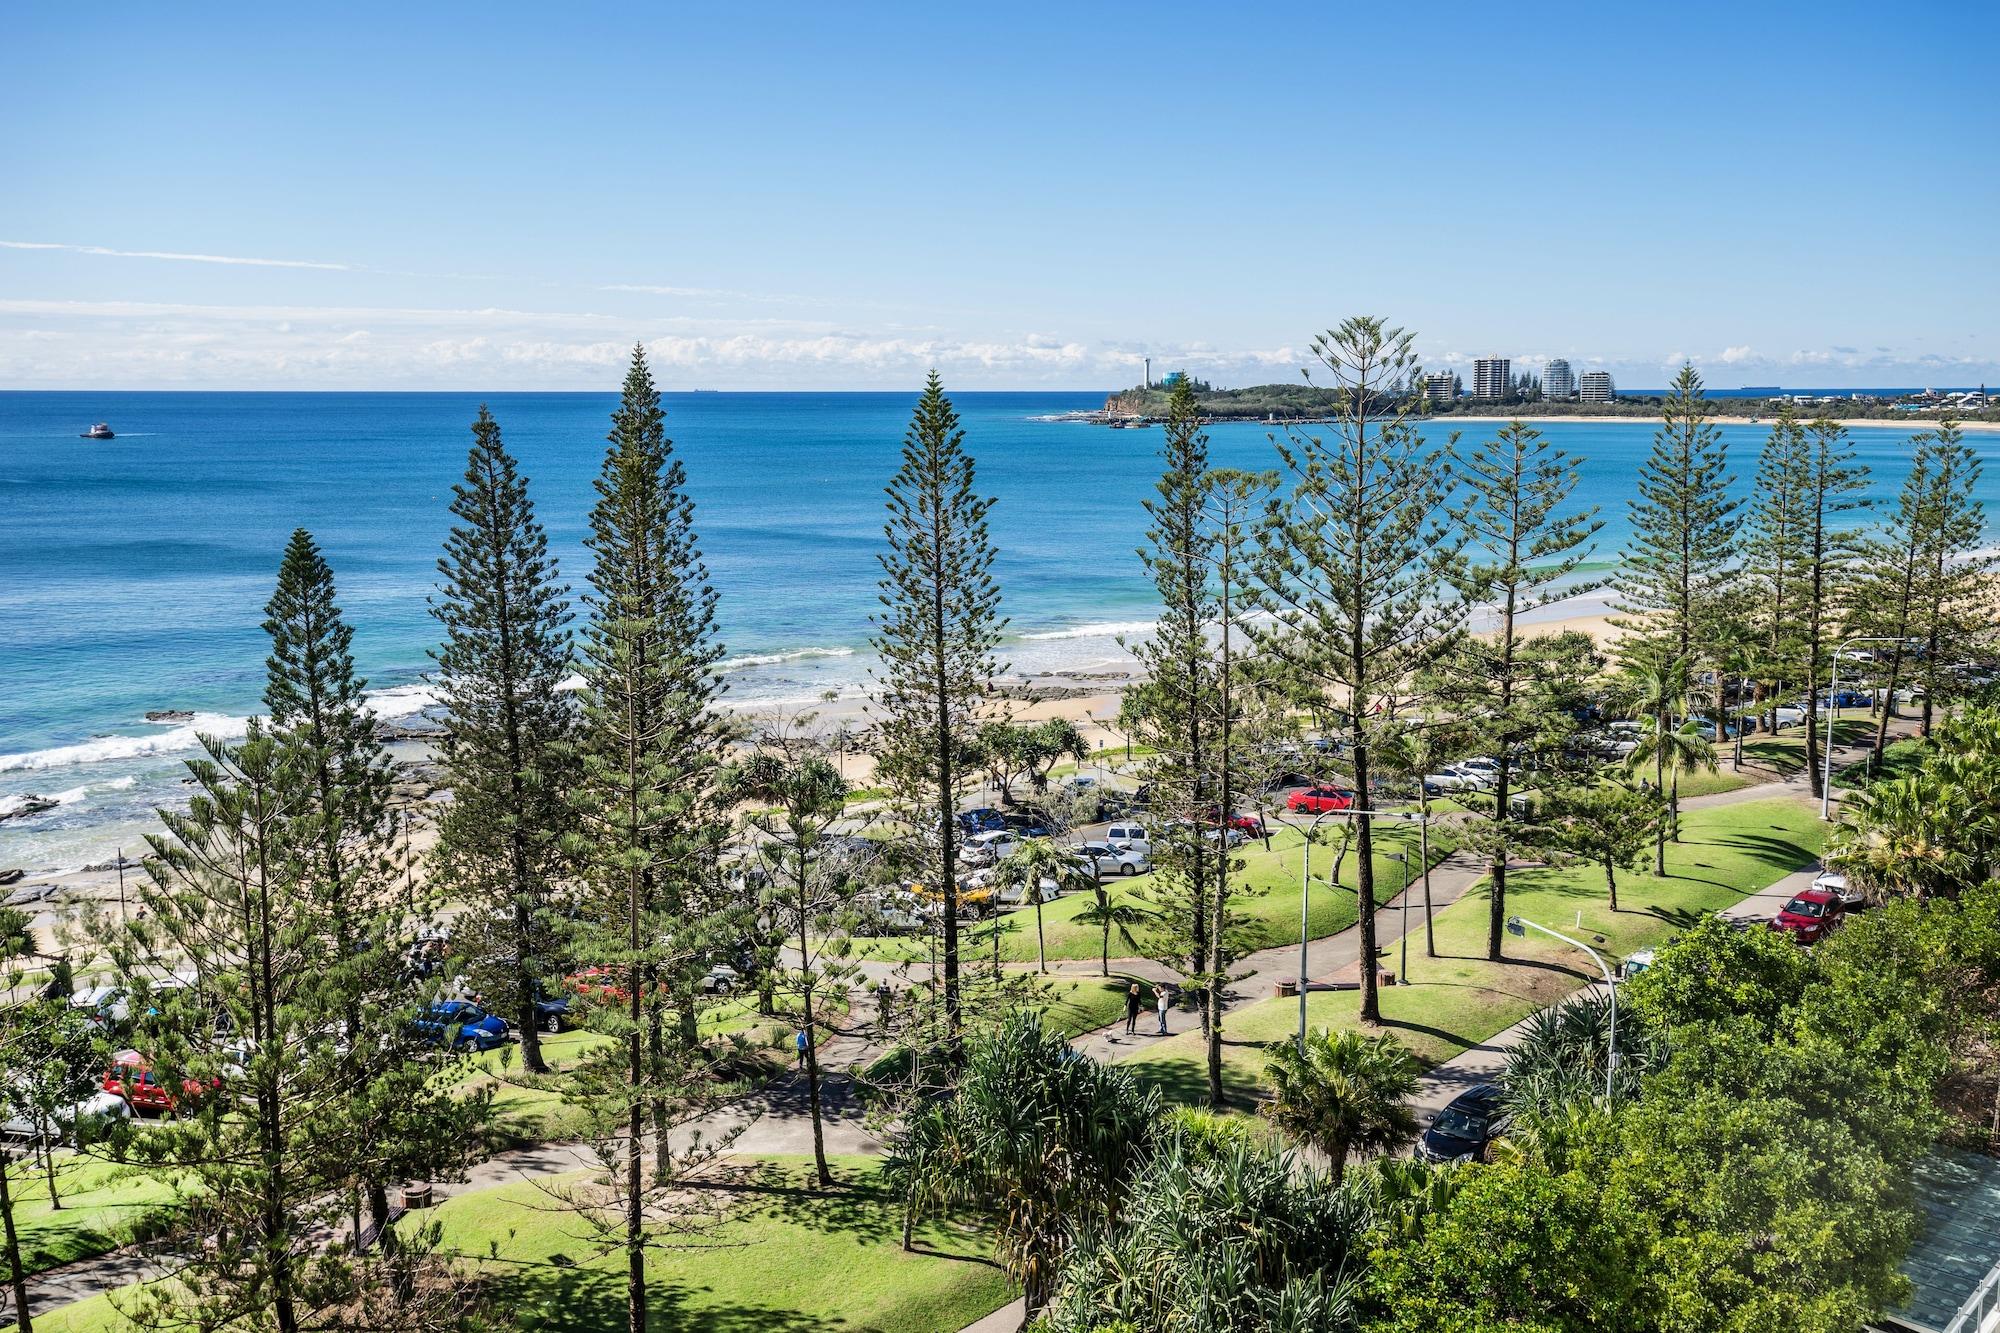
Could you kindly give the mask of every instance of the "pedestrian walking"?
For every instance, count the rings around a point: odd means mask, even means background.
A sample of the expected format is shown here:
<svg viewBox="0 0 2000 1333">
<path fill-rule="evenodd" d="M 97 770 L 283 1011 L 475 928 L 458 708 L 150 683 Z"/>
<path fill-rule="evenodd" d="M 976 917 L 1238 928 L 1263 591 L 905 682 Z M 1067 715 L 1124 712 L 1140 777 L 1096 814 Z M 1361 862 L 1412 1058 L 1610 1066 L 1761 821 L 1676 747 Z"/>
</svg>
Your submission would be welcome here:
<svg viewBox="0 0 2000 1333">
<path fill-rule="evenodd" d="M 1169 996 L 1167 987 L 1163 985 L 1156 985 L 1155 992 L 1159 1035 L 1168 1035 L 1168 1026 L 1167 1017 L 1169 1005 Z"/>
<path fill-rule="evenodd" d="M 1141 1008 L 1141 987 L 1135 980 L 1129 986 L 1125 1001 L 1126 1027 L 1126 1035 L 1136 1035 L 1136 1025 Z"/>
<path fill-rule="evenodd" d="M 802 1028 L 796 1032 L 795 1043 L 797 1052 L 798 1068 L 805 1069 L 809 1038 L 807 1031 Z"/>
</svg>

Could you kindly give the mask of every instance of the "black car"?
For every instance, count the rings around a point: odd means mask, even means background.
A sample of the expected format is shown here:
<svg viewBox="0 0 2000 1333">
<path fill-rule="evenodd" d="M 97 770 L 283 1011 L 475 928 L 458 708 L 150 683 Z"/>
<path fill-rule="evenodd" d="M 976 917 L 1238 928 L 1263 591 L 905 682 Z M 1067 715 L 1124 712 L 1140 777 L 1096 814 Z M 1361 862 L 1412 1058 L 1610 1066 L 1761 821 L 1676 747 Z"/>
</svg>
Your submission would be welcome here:
<svg viewBox="0 0 2000 1333">
<path fill-rule="evenodd" d="M 1460 1094 L 1443 1109 L 1421 1138 L 1416 1151 L 1420 1158 L 1435 1162 L 1481 1160 L 1491 1142 L 1505 1132 L 1510 1120 L 1505 1110 L 1503 1090 L 1497 1084 L 1479 1084 Z"/>
<path fill-rule="evenodd" d="M 1003 815 L 1003 819 L 1005 828 L 1026 838 L 1042 838 L 1052 836 L 1053 830 L 1045 816 L 1034 812 L 1011 812 Z"/>
</svg>

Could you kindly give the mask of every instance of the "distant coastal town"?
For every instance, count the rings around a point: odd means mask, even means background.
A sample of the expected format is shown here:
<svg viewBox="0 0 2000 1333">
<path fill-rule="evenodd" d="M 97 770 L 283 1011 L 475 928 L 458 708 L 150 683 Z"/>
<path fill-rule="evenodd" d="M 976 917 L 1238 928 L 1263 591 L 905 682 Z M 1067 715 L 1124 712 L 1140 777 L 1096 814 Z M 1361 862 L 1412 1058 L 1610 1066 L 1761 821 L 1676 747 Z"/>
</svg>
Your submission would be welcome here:
<svg viewBox="0 0 2000 1333">
<path fill-rule="evenodd" d="M 1475 358 L 1469 379 L 1450 368 L 1427 369 L 1400 390 L 1417 415 L 1480 417 L 1529 414 L 1552 417 L 1649 418 L 1657 414 L 1664 391 L 1620 392 L 1610 371 L 1576 371 L 1567 359 L 1550 359 L 1537 370 L 1516 371 L 1511 357 Z M 1886 390 L 1786 390 L 1778 386 L 1749 386 L 1708 396 L 1717 419 L 1760 420 L 1787 408 L 1851 420 L 1890 420 L 1950 416 L 1965 423 L 2000 422 L 2000 407 L 1982 385 L 1974 388 Z M 1337 391 L 1308 384 L 1273 384 L 1231 389 L 1195 377 L 1190 380 L 1206 420 L 1259 420 L 1297 423 L 1328 419 L 1336 410 Z M 1149 364 L 1144 384 L 1111 393 L 1100 411 L 1080 414 L 1080 418 L 1115 427 L 1143 426 L 1165 420 L 1170 393 L 1188 373 L 1176 371 L 1154 380 Z"/>
</svg>

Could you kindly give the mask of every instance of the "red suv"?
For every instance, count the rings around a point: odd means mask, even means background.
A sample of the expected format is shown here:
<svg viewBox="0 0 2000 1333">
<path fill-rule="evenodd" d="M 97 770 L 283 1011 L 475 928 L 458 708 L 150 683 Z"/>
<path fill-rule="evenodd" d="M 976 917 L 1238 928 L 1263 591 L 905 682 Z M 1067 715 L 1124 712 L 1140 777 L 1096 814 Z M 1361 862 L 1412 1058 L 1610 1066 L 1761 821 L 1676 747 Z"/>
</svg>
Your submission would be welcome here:
<svg viewBox="0 0 2000 1333">
<path fill-rule="evenodd" d="M 1352 808 L 1355 794 L 1350 790 L 1333 787 L 1317 786 L 1293 792 L 1287 801 L 1287 809 L 1293 812 L 1318 814 L 1330 811 L 1342 811 Z"/>
<path fill-rule="evenodd" d="M 102 1090 L 125 1099 L 137 1112 L 173 1113 L 182 1097 L 192 1100 L 221 1085 L 220 1079 L 211 1079 L 207 1088 L 196 1079 L 184 1079 L 178 1095 L 156 1077 L 149 1060 L 134 1049 L 117 1053 L 102 1082 Z"/>
<path fill-rule="evenodd" d="M 1831 890 L 1810 888 L 1795 895 L 1769 924 L 1771 929 L 1787 933 L 1801 944 L 1815 943 L 1840 924 L 1844 917 L 1844 908 L 1840 896 Z"/>
</svg>

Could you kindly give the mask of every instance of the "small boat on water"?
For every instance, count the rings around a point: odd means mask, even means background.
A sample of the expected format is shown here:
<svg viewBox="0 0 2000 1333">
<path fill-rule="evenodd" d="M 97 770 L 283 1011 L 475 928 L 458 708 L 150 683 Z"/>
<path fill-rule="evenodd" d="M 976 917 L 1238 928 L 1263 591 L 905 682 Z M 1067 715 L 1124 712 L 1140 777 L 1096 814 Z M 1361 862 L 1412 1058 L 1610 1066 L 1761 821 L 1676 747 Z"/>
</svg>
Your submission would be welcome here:
<svg viewBox="0 0 2000 1333">
<path fill-rule="evenodd" d="M 95 424 L 87 431 L 80 434 L 80 438 L 99 440 L 107 440 L 116 438 L 115 433 L 107 423 L 100 422 Z"/>
</svg>

